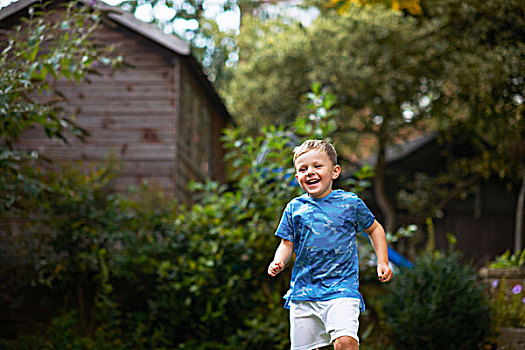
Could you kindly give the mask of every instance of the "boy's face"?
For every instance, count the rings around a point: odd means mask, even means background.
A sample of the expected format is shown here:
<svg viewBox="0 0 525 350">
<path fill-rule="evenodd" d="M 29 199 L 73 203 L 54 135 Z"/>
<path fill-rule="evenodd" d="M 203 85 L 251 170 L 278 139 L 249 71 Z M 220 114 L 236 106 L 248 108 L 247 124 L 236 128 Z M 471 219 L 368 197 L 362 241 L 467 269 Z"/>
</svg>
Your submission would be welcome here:
<svg viewBox="0 0 525 350">
<path fill-rule="evenodd" d="M 332 182 L 340 175 L 341 169 L 339 165 L 333 165 L 328 155 L 323 151 L 312 149 L 297 157 L 294 163 L 296 171 L 296 178 L 302 189 L 312 197 L 317 198 L 322 198 L 332 192 Z"/>
</svg>

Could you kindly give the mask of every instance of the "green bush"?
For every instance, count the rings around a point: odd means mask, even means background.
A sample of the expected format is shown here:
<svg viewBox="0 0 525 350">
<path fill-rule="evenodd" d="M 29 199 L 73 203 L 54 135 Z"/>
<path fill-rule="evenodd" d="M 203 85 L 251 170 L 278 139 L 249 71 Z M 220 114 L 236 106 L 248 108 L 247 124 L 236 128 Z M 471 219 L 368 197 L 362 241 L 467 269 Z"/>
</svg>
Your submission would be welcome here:
<svg viewBox="0 0 525 350">
<path fill-rule="evenodd" d="M 279 345 L 287 342 L 287 313 L 282 307 L 282 295 L 289 285 L 285 275 L 272 281 L 266 274 L 266 267 L 278 243 L 273 234 L 277 220 L 287 201 L 301 189 L 290 185 L 290 176 L 283 181 L 291 163 L 290 157 L 282 157 L 281 151 L 288 139 L 280 129 L 270 129 L 256 137 L 240 137 L 237 132 L 228 132 L 225 141 L 230 149 L 229 158 L 237 161 L 232 170 L 233 185 L 229 188 L 215 183 L 196 185 L 194 190 L 199 194 L 196 204 L 188 208 L 174 205 L 176 201 L 154 196 L 149 189 L 144 189 L 133 201 L 111 192 L 111 171 L 96 170 L 88 174 L 72 169 L 47 176 L 47 184 L 54 189 L 42 206 L 36 229 L 46 229 L 41 249 L 32 253 L 41 257 L 34 270 L 40 278 L 35 282 L 43 292 L 35 302 L 45 301 L 51 318 L 39 326 L 47 331 L 20 338 L 11 344 L 11 348 L 23 348 L 35 343 L 57 344 L 64 339 L 76 349 L 104 349 L 103 343 L 118 339 L 121 347 L 137 349 L 238 349 L 240 342 L 253 349 L 283 348 Z M 265 339 L 266 327 L 271 324 L 274 331 L 273 339 Z M 252 155 L 254 150 L 265 153 L 256 164 Z"/>
<path fill-rule="evenodd" d="M 490 330 L 490 320 L 488 303 L 481 286 L 476 280 L 476 273 L 472 267 L 462 264 L 457 253 L 436 253 L 427 254 L 418 258 L 411 269 L 406 269 L 396 277 L 390 288 L 390 292 L 384 300 L 384 309 L 387 325 L 392 334 L 392 339 L 397 348 L 406 350 L 417 349 L 453 349 L 457 350 L 466 349 L 477 349 L 489 334 Z"/>
</svg>

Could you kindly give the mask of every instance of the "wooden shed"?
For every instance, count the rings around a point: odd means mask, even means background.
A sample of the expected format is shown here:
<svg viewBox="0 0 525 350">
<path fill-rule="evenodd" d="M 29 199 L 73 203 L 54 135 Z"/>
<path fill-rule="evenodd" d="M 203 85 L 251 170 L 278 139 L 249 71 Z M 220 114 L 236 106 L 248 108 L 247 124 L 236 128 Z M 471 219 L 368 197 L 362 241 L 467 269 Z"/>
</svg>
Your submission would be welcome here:
<svg viewBox="0 0 525 350">
<path fill-rule="evenodd" d="M 64 81 L 58 82 L 58 87 L 67 98 L 65 107 L 76 114 L 76 122 L 91 134 L 84 143 L 72 137 L 69 146 L 58 140 L 49 140 L 41 129 L 31 129 L 24 133 L 19 142 L 18 147 L 34 149 L 57 162 L 68 162 L 80 160 L 87 162 L 101 162 L 112 156 L 120 160 L 121 170 L 115 184 L 117 190 L 124 190 L 145 180 L 167 192 L 184 200 L 188 199 L 187 186 L 190 179 L 203 180 L 210 178 L 219 181 L 224 179 L 223 149 L 220 139 L 223 130 L 232 120 L 221 99 L 191 52 L 189 44 L 174 35 L 165 34 L 155 25 L 142 22 L 131 14 L 98 1 L 86 2 L 86 6 L 94 5 L 104 10 L 103 20 L 92 38 L 104 44 L 113 45 L 129 67 L 122 70 L 113 71 L 109 68 L 99 68 L 100 76 L 90 75 L 87 81 L 80 84 Z M 39 1 L 33 0 L 20 0 L 0 10 L 0 29 L 10 29 L 26 14 L 29 7 Z M 57 10 L 63 8 L 58 5 L 68 0 L 57 0 L 47 7 Z"/>
</svg>

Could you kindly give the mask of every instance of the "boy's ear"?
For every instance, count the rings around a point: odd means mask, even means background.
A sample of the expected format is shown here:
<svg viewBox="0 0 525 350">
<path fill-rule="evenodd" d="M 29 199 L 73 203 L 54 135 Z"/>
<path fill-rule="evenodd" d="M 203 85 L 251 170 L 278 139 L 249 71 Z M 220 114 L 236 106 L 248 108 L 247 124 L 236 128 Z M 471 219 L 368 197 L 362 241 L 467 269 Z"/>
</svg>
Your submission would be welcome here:
<svg viewBox="0 0 525 350">
<path fill-rule="evenodd" d="M 333 169 L 332 175 L 332 179 L 334 180 L 338 178 L 340 176 L 341 172 L 341 167 L 339 165 L 335 165 Z"/>
</svg>

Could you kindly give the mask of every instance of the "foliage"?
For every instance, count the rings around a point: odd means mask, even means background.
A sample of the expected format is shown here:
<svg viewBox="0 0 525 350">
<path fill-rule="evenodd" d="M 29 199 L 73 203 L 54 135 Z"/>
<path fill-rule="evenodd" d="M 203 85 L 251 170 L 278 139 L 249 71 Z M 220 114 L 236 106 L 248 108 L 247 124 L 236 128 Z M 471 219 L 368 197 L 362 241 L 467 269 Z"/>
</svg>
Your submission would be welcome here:
<svg viewBox="0 0 525 350">
<path fill-rule="evenodd" d="M 476 174 L 465 174 L 466 170 L 458 168 L 454 166 L 450 167 L 446 166 L 445 170 L 438 173 L 425 173 L 423 169 L 412 174 L 409 174 L 398 180 L 400 189 L 397 193 L 396 197 L 399 207 L 407 211 L 413 217 L 416 222 L 422 222 L 427 216 L 441 218 L 444 214 L 444 209 L 451 200 L 458 198 L 462 200 L 479 191 L 479 185 L 480 177 Z M 452 163 L 452 159 L 441 158 L 442 163 Z"/>
<path fill-rule="evenodd" d="M 54 87 L 53 82 L 60 78 L 73 79 L 78 82 L 82 80 L 88 72 L 92 72 L 95 62 L 116 64 L 120 59 L 111 60 L 110 51 L 95 44 L 88 39 L 100 21 L 100 15 L 85 7 L 80 7 L 74 2 L 68 4 L 62 17 L 56 20 L 50 20 L 54 12 L 38 7 L 30 7 L 28 19 L 21 19 L 23 23 L 12 31 L 7 42 L 2 44 L 2 51 L 0 57 L 0 112 L 3 116 L 3 122 L 0 129 L 1 142 L 10 148 L 25 129 L 36 124 L 41 125 L 49 137 L 57 137 L 65 141 L 64 130 L 69 129 L 76 137 L 86 134 L 74 122 L 68 112 L 63 110 L 59 104 L 63 97 Z"/>
<path fill-rule="evenodd" d="M 39 169 L 32 166 L 39 158 L 38 153 L 34 151 L 12 150 L 5 147 L 0 147 L 0 214 L 5 215 L 6 211 L 16 206 L 25 206 L 24 198 L 31 197 L 36 197 L 43 190 L 45 190 L 45 186 L 42 180 L 42 175 Z"/>
<path fill-rule="evenodd" d="M 407 207 L 421 216 L 439 214 L 452 195 L 462 198 L 476 190 L 476 185 L 489 178 L 500 178 L 513 186 L 521 180 L 525 170 L 523 137 L 525 130 L 525 120 L 523 116 L 523 105 L 525 48 L 524 41 L 525 25 L 523 4 L 519 1 L 493 1 L 489 2 L 445 0 L 437 1 L 422 1 L 423 12 L 419 20 L 436 22 L 436 31 L 431 40 L 445 44 L 440 97 L 434 104 L 435 114 L 441 116 L 437 121 L 442 134 L 438 135 L 438 141 L 443 150 L 445 172 L 438 174 L 415 174 L 415 186 L 401 194 Z"/>
<path fill-rule="evenodd" d="M 364 234 L 360 234 L 357 236 L 358 242 L 360 265 L 360 278 L 362 282 L 376 282 L 377 280 L 376 270 L 377 264 L 377 258 L 374 250 L 370 242 L 368 235 Z M 408 240 L 415 240 L 418 234 L 418 227 L 415 225 L 409 225 L 405 227 L 401 227 L 393 233 L 387 232 L 386 238 L 388 245 L 397 244 L 396 249 L 398 251 L 406 250 L 405 245 Z M 396 276 L 397 276 L 397 267 L 394 266 L 393 269 Z"/>
<path fill-rule="evenodd" d="M 345 13 L 352 6 L 356 5 L 361 6 L 373 6 L 382 5 L 400 11 L 405 11 L 413 15 L 421 14 L 420 0 L 310 0 L 323 11 L 335 10 L 339 13 Z"/>
<path fill-rule="evenodd" d="M 412 224 L 405 227 L 400 227 L 394 234 L 390 233 L 387 233 L 386 236 L 387 242 L 391 243 L 395 243 L 399 241 L 401 239 L 408 238 L 412 237 L 417 233 L 418 229 L 417 225 Z"/>
<path fill-rule="evenodd" d="M 78 312 L 80 327 L 88 334 L 92 334 L 95 330 L 99 308 L 106 308 L 107 296 L 113 289 L 108 283 L 109 275 L 108 266 L 111 258 L 110 251 L 115 249 L 126 232 L 121 231 L 127 226 L 129 218 L 125 211 L 120 210 L 121 200 L 110 192 L 110 184 L 114 170 L 108 167 L 100 170 L 96 169 L 86 175 L 78 169 L 65 168 L 60 172 L 48 175 L 47 183 L 52 187 L 51 195 L 47 197 L 41 205 L 41 213 L 43 217 L 39 223 L 39 227 L 45 227 L 46 234 L 39 238 L 46 242 L 49 250 L 40 258 L 38 271 L 40 283 L 50 288 L 56 294 L 69 301 L 65 309 L 72 308 Z"/>
<path fill-rule="evenodd" d="M 96 335 L 92 338 L 78 333 L 79 326 L 78 321 L 78 315 L 74 312 L 70 312 L 64 315 L 54 318 L 42 336 L 34 335 L 26 335 L 22 336 L 19 342 L 11 342 L 0 339 L 0 344 L 4 350 L 23 350 L 30 349 L 53 350 L 69 349 L 74 350 L 88 350 L 92 349 L 103 350 L 108 350 L 112 349 L 117 350 L 124 349 L 121 339 L 114 334 L 102 328 L 98 329 Z"/>
<path fill-rule="evenodd" d="M 267 116 L 282 123 L 290 123 L 295 119 L 302 96 L 307 92 L 313 82 L 318 82 L 338 97 L 339 116 L 336 120 L 339 131 L 347 133 L 355 131 L 373 132 L 379 123 L 378 115 L 406 127 L 414 127 L 419 116 L 424 117 L 426 107 L 419 109 L 418 99 L 431 94 L 421 94 L 419 78 L 429 74 L 428 53 L 437 50 L 424 40 L 426 32 L 417 28 L 416 23 L 393 12 L 380 8 L 352 8 L 350 12 L 342 16 L 329 16 L 317 19 L 309 28 L 277 21 L 260 22 L 247 19 L 239 37 L 240 61 L 233 72 L 234 78 L 224 90 L 232 112 L 243 123 L 251 126 L 262 121 Z M 403 113 L 402 103 L 413 112 L 412 124 L 406 122 Z M 382 42 L 379 51 L 377 42 Z"/>
<path fill-rule="evenodd" d="M 525 165 L 524 161 L 523 134 L 525 130 L 525 121 L 522 116 L 524 106 L 523 101 L 525 61 L 525 43 L 523 39 L 525 28 L 524 10 L 521 1 L 499 1 L 488 3 L 481 3 L 474 1 L 462 1 L 460 7 L 455 3 L 446 0 L 443 4 L 426 4 L 425 12 L 435 20 L 439 17 L 441 35 L 455 34 L 450 38 L 445 73 L 449 78 L 445 81 L 441 109 L 448 118 L 444 119 L 442 127 L 448 131 L 447 137 L 456 137 L 454 129 L 461 131 L 470 142 L 475 151 L 475 156 L 469 159 L 461 157 L 455 161 L 457 168 L 463 168 L 467 174 L 478 174 L 486 178 L 493 176 L 513 180 L 521 178 Z M 448 17 L 442 16 L 443 11 Z"/>
<path fill-rule="evenodd" d="M 95 170 L 87 175 L 76 169 L 66 169 L 61 173 L 47 173 L 44 181 L 49 191 L 41 198 L 33 198 L 33 202 L 41 204 L 32 206 L 33 210 L 24 212 L 32 217 L 22 236 L 13 235 L 10 249 L 2 252 L 2 259 L 12 256 L 11 271 L 25 277 L 25 283 L 8 292 L 2 303 L 8 311 L 7 315 L 23 314 L 34 308 L 42 313 L 27 322 L 38 330 L 42 320 L 47 329 L 40 337 L 37 333 L 9 343 L 8 348 L 18 349 L 33 343 L 41 345 L 34 348 L 57 349 L 72 347 L 78 349 L 96 348 L 103 349 L 116 347 L 100 345 L 116 339 L 115 323 L 119 313 L 112 298 L 113 288 L 109 281 L 112 252 L 124 235 L 122 230 L 129 222 L 126 212 L 121 210 L 121 201 L 107 190 L 111 175 L 109 170 Z M 21 294 L 25 296 L 18 305 L 12 303 L 12 295 Z M 53 318 L 51 323 L 46 327 L 46 318 Z"/>
<path fill-rule="evenodd" d="M 387 147 L 419 134 L 429 126 L 433 102 L 437 95 L 438 88 L 434 79 L 440 68 L 440 60 L 434 59 L 442 53 L 443 48 L 427 39 L 434 31 L 434 24 L 430 22 L 420 26 L 414 19 L 381 7 L 352 7 L 342 15 L 331 13 L 318 19 L 308 28 L 276 21 L 267 21 L 261 24 L 257 20 L 246 21 L 239 37 L 240 60 L 233 73 L 233 78 L 224 89 L 230 110 L 246 128 L 255 128 L 271 116 L 272 121 L 291 125 L 300 111 L 301 99 L 313 82 L 318 82 L 327 90 L 337 96 L 337 108 L 339 112 L 334 120 L 332 138 L 338 145 L 339 156 L 355 163 L 363 153 L 377 155 L 374 172 L 376 179 L 384 180 L 385 156 Z M 385 226 L 388 232 L 396 230 L 395 213 L 384 189 L 383 181 L 375 181 L 376 198 L 385 218 Z"/>
<path fill-rule="evenodd" d="M 303 116 L 297 117 L 293 123 L 293 128 L 298 135 L 304 135 L 311 138 L 324 139 L 329 142 L 333 142 L 330 137 L 337 129 L 335 118 L 339 111 L 337 109 L 333 108 L 337 100 L 336 95 L 322 88 L 320 83 L 314 83 L 312 86 L 312 91 L 306 94 L 307 102 L 305 106 L 309 113 L 303 113 Z"/>
<path fill-rule="evenodd" d="M 277 243 L 273 236 L 273 225 L 284 205 L 300 189 L 283 178 L 291 162 L 290 157 L 283 157 L 281 152 L 289 140 L 280 129 L 270 129 L 256 137 L 240 137 L 238 132 L 230 131 L 225 137 L 233 164 L 231 174 L 236 187 L 228 191 L 224 186 L 213 183 L 194 186 L 200 191 L 201 202 L 189 208 L 173 211 L 173 205 L 159 206 L 160 199 L 128 201 L 109 191 L 111 182 L 110 172 L 97 170 L 87 175 L 72 169 L 46 180 L 56 195 L 48 198 L 42 211 L 44 219 L 34 230 L 46 229 L 42 248 L 32 253 L 41 257 L 36 266 L 44 290 L 40 297 L 58 314 L 45 334 L 16 342 L 12 346 L 41 342 L 61 348 L 64 341 L 75 349 L 102 348 L 104 342 L 120 340 L 123 347 L 156 349 L 169 348 L 216 349 L 218 344 L 249 343 L 253 349 L 266 349 L 271 345 L 287 343 L 287 333 L 279 331 L 286 322 L 286 314 L 282 311 L 280 298 L 288 284 L 283 279 L 271 286 L 264 269 Z M 276 331 L 276 338 L 266 340 L 262 329 L 271 323 Z M 249 157 L 252 151 L 264 153 L 264 157 Z M 266 320 L 267 311 L 278 317 Z M 230 350 L 238 347 L 228 344 Z"/>
<path fill-rule="evenodd" d="M 287 124 L 294 122 L 302 96 L 314 80 L 338 97 L 337 107 L 340 112 L 335 120 L 337 127 L 332 137 L 344 147 L 338 147 L 342 156 L 354 160 L 365 145 L 380 157 L 384 148 L 433 130 L 441 131 L 437 136 L 444 170 L 438 174 L 416 173 L 406 180 L 417 184 L 406 187 L 400 198 L 418 220 L 422 221 L 428 216 L 439 216 L 444 208 L 452 199 L 469 195 L 482 180 L 497 176 L 514 185 L 521 178 L 524 170 L 523 136 L 525 123 L 523 116 L 524 52 L 523 38 L 525 25 L 522 2 L 501 0 L 489 2 L 448 0 L 423 1 L 419 3 L 421 12 L 414 16 L 403 15 L 380 6 L 347 6 L 340 16 L 328 10 L 307 28 L 281 21 L 260 22 L 254 19 L 245 19 L 239 39 L 239 63 L 232 72 L 233 79 L 223 89 L 230 109 L 243 126 L 254 127 L 267 120 Z M 375 168 L 378 179 L 388 173 Z M 348 4 L 353 1 L 333 1 L 338 4 Z M 389 216 L 386 204 L 383 215 Z"/>
<path fill-rule="evenodd" d="M 192 52 L 203 66 L 203 71 L 209 80 L 213 82 L 215 86 L 219 91 L 224 82 L 231 80 L 231 72 L 228 68 L 236 64 L 238 59 L 238 47 L 235 33 L 221 31 L 215 21 L 202 19 L 199 29 L 202 32 L 189 42 L 193 45 Z M 207 40 L 202 40 L 203 36 Z"/>
<path fill-rule="evenodd" d="M 289 332 L 289 323 L 286 319 L 286 312 L 283 308 L 280 301 L 283 296 L 278 292 L 273 292 L 270 296 L 271 303 L 267 304 L 261 303 L 259 310 L 253 313 L 253 317 L 245 320 L 246 325 L 228 340 L 232 349 L 283 349 L 289 347 L 289 342 L 288 338 Z"/>
<path fill-rule="evenodd" d="M 67 143 L 66 131 L 70 131 L 74 136 L 83 137 L 87 133 L 75 124 L 73 116 L 60 105 L 64 97 L 55 87 L 54 82 L 60 79 L 70 79 L 79 82 L 89 73 L 93 73 L 95 64 L 110 64 L 116 67 L 122 59 L 113 55 L 111 49 L 94 44 L 89 38 L 98 25 L 100 18 L 99 13 L 71 1 L 60 18 L 51 19 L 55 14 L 44 7 L 34 6 L 29 9 L 29 18 L 22 19 L 22 24 L 7 33 L 8 41 L 0 43 L 0 113 L 2 117 L 0 128 L 0 213 L 5 214 L 6 210 L 14 206 L 22 206 L 25 198 L 37 196 L 40 192 L 47 190 L 38 167 L 40 157 L 36 151 L 24 151 L 14 148 L 16 140 L 26 129 L 38 126 L 51 138 L 58 138 Z"/>
<path fill-rule="evenodd" d="M 489 268 L 494 269 L 501 269 L 517 267 L 521 267 L 525 265 L 525 249 L 519 254 L 511 254 L 509 250 L 506 251 L 501 255 L 497 257 L 493 261 L 489 263 Z"/>
<path fill-rule="evenodd" d="M 502 279 L 493 281 L 490 291 L 491 303 L 491 309 L 492 323 L 495 330 L 497 330 L 502 327 L 525 328 L 525 295 L 521 284 L 517 284 L 510 288 L 506 279 L 502 277 Z"/>
<path fill-rule="evenodd" d="M 276 219 L 289 192 L 298 190 L 282 180 L 282 174 L 272 171 L 276 165 L 283 166 L 288 157 L 283 158 L 279 151 L 284 147 L 286 139 L 278 135 L 278 130 L 270 131 L 256 138 L 239 138 L 235 132 L 227 133 L 225 141 L 231 151 L 229 157 L 234 165 L 232 176 L 237 179 L 235 191 L 226 191 L 226 187 L 216 184 L 196 185 L 201 202 L 177 216 L 161 242 L 149 245 L 144 243 L 124 254 L 117 276 L 123 278 L 122 272 L 133 273 L 128 279 L 132 290 L 155 293 L 148 302 L 146 316 L 156 329 L 151 346 L 168 346 L 179 343 L 194 349 L 212 338 L 217 343 L 236 332 L 247 318 L 253 317 L 250 310 L 260 303 L 267 305 L 265 265 L 275 245 L 272 226 L 267 224 Z M 259 163 L 259 167 L 253 167 L 253 150 L 266 151 L 266 158 Z"/>
<path fill-rule="evenodd" d="M 64 256 L 45 255 L 50 252 L 46 235 L 50 233 L 52 225 L 45 225 L 40 220 L 47 217 L 53 204 L 63 203 L 75 196 L 69 191 L 72 187 L 58 181 L 52 172 L 42 169 L 46 159 L 33 150 L 21 150 L 16 148 L 16 140 L 26 129 L 37 127 L 49 137 L 67 141 L 66 130 L 71 131 L 74 136 L 82 136 L 86 133 L 74 123 L 73 118 L 60 104 L 63 100 L 62 94 L 55 87 L 55 82 L 61 79 L 80 81 L 89 73 L 95 73 L 94 64 L 118 66 L 120 57 L 114 57 L 110 48 L 99 46 L 88 40 L 100 21 L 99 14 L 86 7 L 70 1 L 60 17 L 45 6 L 38 5 L 28 8 L 29 17 L 21 19 L 21 25 L 4 32 L 6 40 L 0 43 L 0 111 L 2 118 L 0 129 L 0 216 L 3 231 L 1 257 L 2 264 L 1 305 L 5 313 L 21 324 L 29 324 L 49 316 L 47 308 L 53 298 L 48 289 L 39 283 L 39 273 L 47 273 L 46 279 L 56 285 L 62 276 L 61 271 L 65 266 L 59 262 L 68 261 L 68 249 L 56 249 Z M 104 302 L 104 296 L 107 292 L 107 273 L 100 273 L 96 275 L 100 298 L 95 298 L 97 303 Z M 25 315 L 27 305 L 35 306 L 33 319 L 28 320 Z M 77 294 L 80 301 L 82 289 L 77 289 L 74 294 L 70 289 L 68 295 Z M 52 261 L 56 262 L 54 271 L 44 270 L 51 267 Z M 78 260 L 82 261 L 88 254 L 81 252 Z M 64 280 L 75 278 L 73 273 Z M 84 321 L 88 316 L 84 314 L 80 320 Z M 79 307 L 80 312 L 86 311 L 84 307 Z M 40 346 L 27 346 L 31 348 L 43 348 Z M 56 225 L 64 223 L 57 220 Z M 70 267 L 74 270 L 80 265 Z M 64 232 L 62 237 L 69 238 Z M 78 257 L 69 257 L 72 261 Z M 102 252 L 98 258 L 102 260 Z"/>
<path fill-rule="evenodd" d="M 413 267 L 398 275 L 391 285 L 383 304 L 386 324 L 391 331 L 394 344 L 396 348 L 411 349 L 442 349 L 446 348 L 463 349 L 475 349 L 482 343 L 490 330 L 489 309 L 488 304 L 481 287 L 475 279 L 476 274 L 473 268 L 461 263 L 458 253 L 429 253 L 417 258 Z"/>
</svg>

